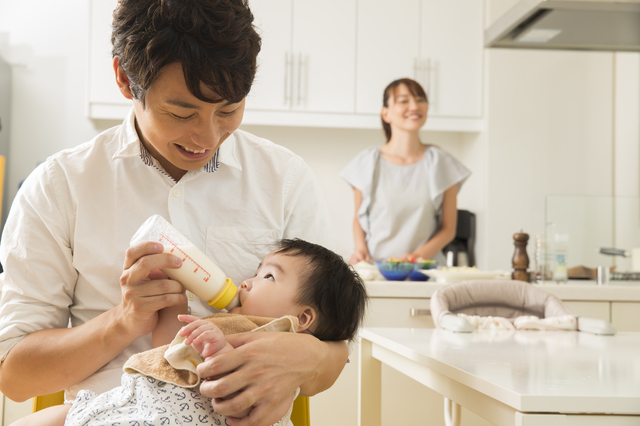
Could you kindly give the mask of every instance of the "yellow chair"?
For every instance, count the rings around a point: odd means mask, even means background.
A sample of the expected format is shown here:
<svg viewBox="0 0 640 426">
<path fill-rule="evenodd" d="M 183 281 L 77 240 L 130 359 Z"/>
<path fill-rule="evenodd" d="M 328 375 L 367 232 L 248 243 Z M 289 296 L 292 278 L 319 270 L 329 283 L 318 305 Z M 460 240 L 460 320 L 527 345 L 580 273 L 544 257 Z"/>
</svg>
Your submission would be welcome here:
<svg viewBox="0 0 640 426">
<path fill-rule="evenodd" d="M 310 426 L 309 403 L 309 398 L 299 395 L 294 402 L 291 420 L 294 426 Z M 40 396 L 33 398 L 33 412 L 35 412 L 51 406 L 63 404 L 64 400 L 64 390 L 56 393 Z"/>
</svg>

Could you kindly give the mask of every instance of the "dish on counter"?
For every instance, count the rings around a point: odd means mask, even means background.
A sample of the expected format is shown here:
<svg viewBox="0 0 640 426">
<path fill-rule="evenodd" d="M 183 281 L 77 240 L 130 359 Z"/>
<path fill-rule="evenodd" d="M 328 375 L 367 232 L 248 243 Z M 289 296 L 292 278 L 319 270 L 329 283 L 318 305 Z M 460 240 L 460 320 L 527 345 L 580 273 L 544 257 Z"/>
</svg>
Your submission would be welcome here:
<svg viewBox="0 0 640 426">
<path fill-rule="evenodd" d="M 482 271 L 474 267 L 447 267 L 449 268 L 427 269 L 419 269 L 417 271 L 434 279 L 438 283 L 444 284 L 470 280 L 489 279 L 495 279 L 499 278 L 504 279 L 510 276 L 510 271 Z"/>
<path fill-rule="evenodd" d="M 403 281 L 407 279 L 411 273 L 415 268 L 415 263 L 408 261 L 404 261 L 392 258 L 386 261 L 381 261 L 375 262 L 377 266 L 379 271 L 387 280 L 392 281 Z"/>
</svg>

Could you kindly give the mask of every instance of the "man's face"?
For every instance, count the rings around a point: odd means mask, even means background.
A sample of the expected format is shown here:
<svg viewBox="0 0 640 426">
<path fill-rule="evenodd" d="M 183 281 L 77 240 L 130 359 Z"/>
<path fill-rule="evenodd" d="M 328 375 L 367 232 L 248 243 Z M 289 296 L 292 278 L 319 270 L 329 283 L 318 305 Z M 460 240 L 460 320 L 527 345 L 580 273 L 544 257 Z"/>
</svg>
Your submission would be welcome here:
<svg viewBox="0 0 640 426">
<path fill-rule="evenodd" d="M 241 285 L 238 292 L 241 307 L 233 308 L 231 312 L 264 317 L 279 318 L 285 315 L 292 315 L 297 316 L 306 308 L 296 302 L 300 284 L 299 280 L 304 263 L 304 257 L 270 253 L 264 258 L 254 278 L 246 279 Z"/>
<path fill-rule="evenodd" d="M 207 103 L 197 98 L 188 90 L 180 63 L 174 63 L 163 68 L 157 79 L 147 91 L 144 106 L 140 100 L 133 100 L 136 117 L 136 130 L 144 145 L 174 179 L 179 180 L 187 171 L 201 168 L 208 163 L 224 140 L 239 127 L 243 117 L 245 101 L 233 104 L 224 101 L 219 103 Z M 205 95 L 215 97 L 213 93 L 207 89 Z"/>
</svg>

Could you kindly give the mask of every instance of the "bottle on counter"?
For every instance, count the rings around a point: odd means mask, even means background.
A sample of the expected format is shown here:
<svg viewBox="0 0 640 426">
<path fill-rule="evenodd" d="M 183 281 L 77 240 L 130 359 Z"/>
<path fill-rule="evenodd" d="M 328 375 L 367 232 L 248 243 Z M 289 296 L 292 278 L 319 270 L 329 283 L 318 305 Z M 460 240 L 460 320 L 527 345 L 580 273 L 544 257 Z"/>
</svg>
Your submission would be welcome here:
<svg viewBox="0 0 640 426">
<path fill-rule="evenodd" d="M 569 240 L 569 234 L 555 234 L 555 254 L 554 252 L 555 259 L 553 273 L 553 280 L 559 283 L 568 283 L 567 262 L 567 256 Z"/>
<path fill-rule="evenodd" d="M 534 271 L 535 273 L 535 283 L 542 284 L 546 280 L 550 279 L 550 275 L 547 260 L 546 251 L 546 240 L 544 234 L 537 234 L 535 238 L 535 253 L 534 257 L 535 267 Z"/>
</svg>

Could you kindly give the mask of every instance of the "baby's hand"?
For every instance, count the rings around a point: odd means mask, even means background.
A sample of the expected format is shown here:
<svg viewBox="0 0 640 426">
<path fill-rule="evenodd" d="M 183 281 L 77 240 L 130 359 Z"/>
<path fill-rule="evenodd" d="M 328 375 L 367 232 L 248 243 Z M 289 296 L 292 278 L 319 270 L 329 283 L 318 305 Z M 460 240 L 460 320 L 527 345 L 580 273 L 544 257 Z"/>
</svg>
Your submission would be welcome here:
<svg viewBox="0 0 640 426">
<path fill-rule="evenodd" d="M 186 337 L 184 344 L 192 346 L 203 358 L 207 358 L 221 350 L 226 345 L 226 341 L 222 332 L 217 326 L 210 322 L 191 315 L 179 315 L 178 320 L 189 323 L 177 333 L 181 336 Z"/>
</svg>

